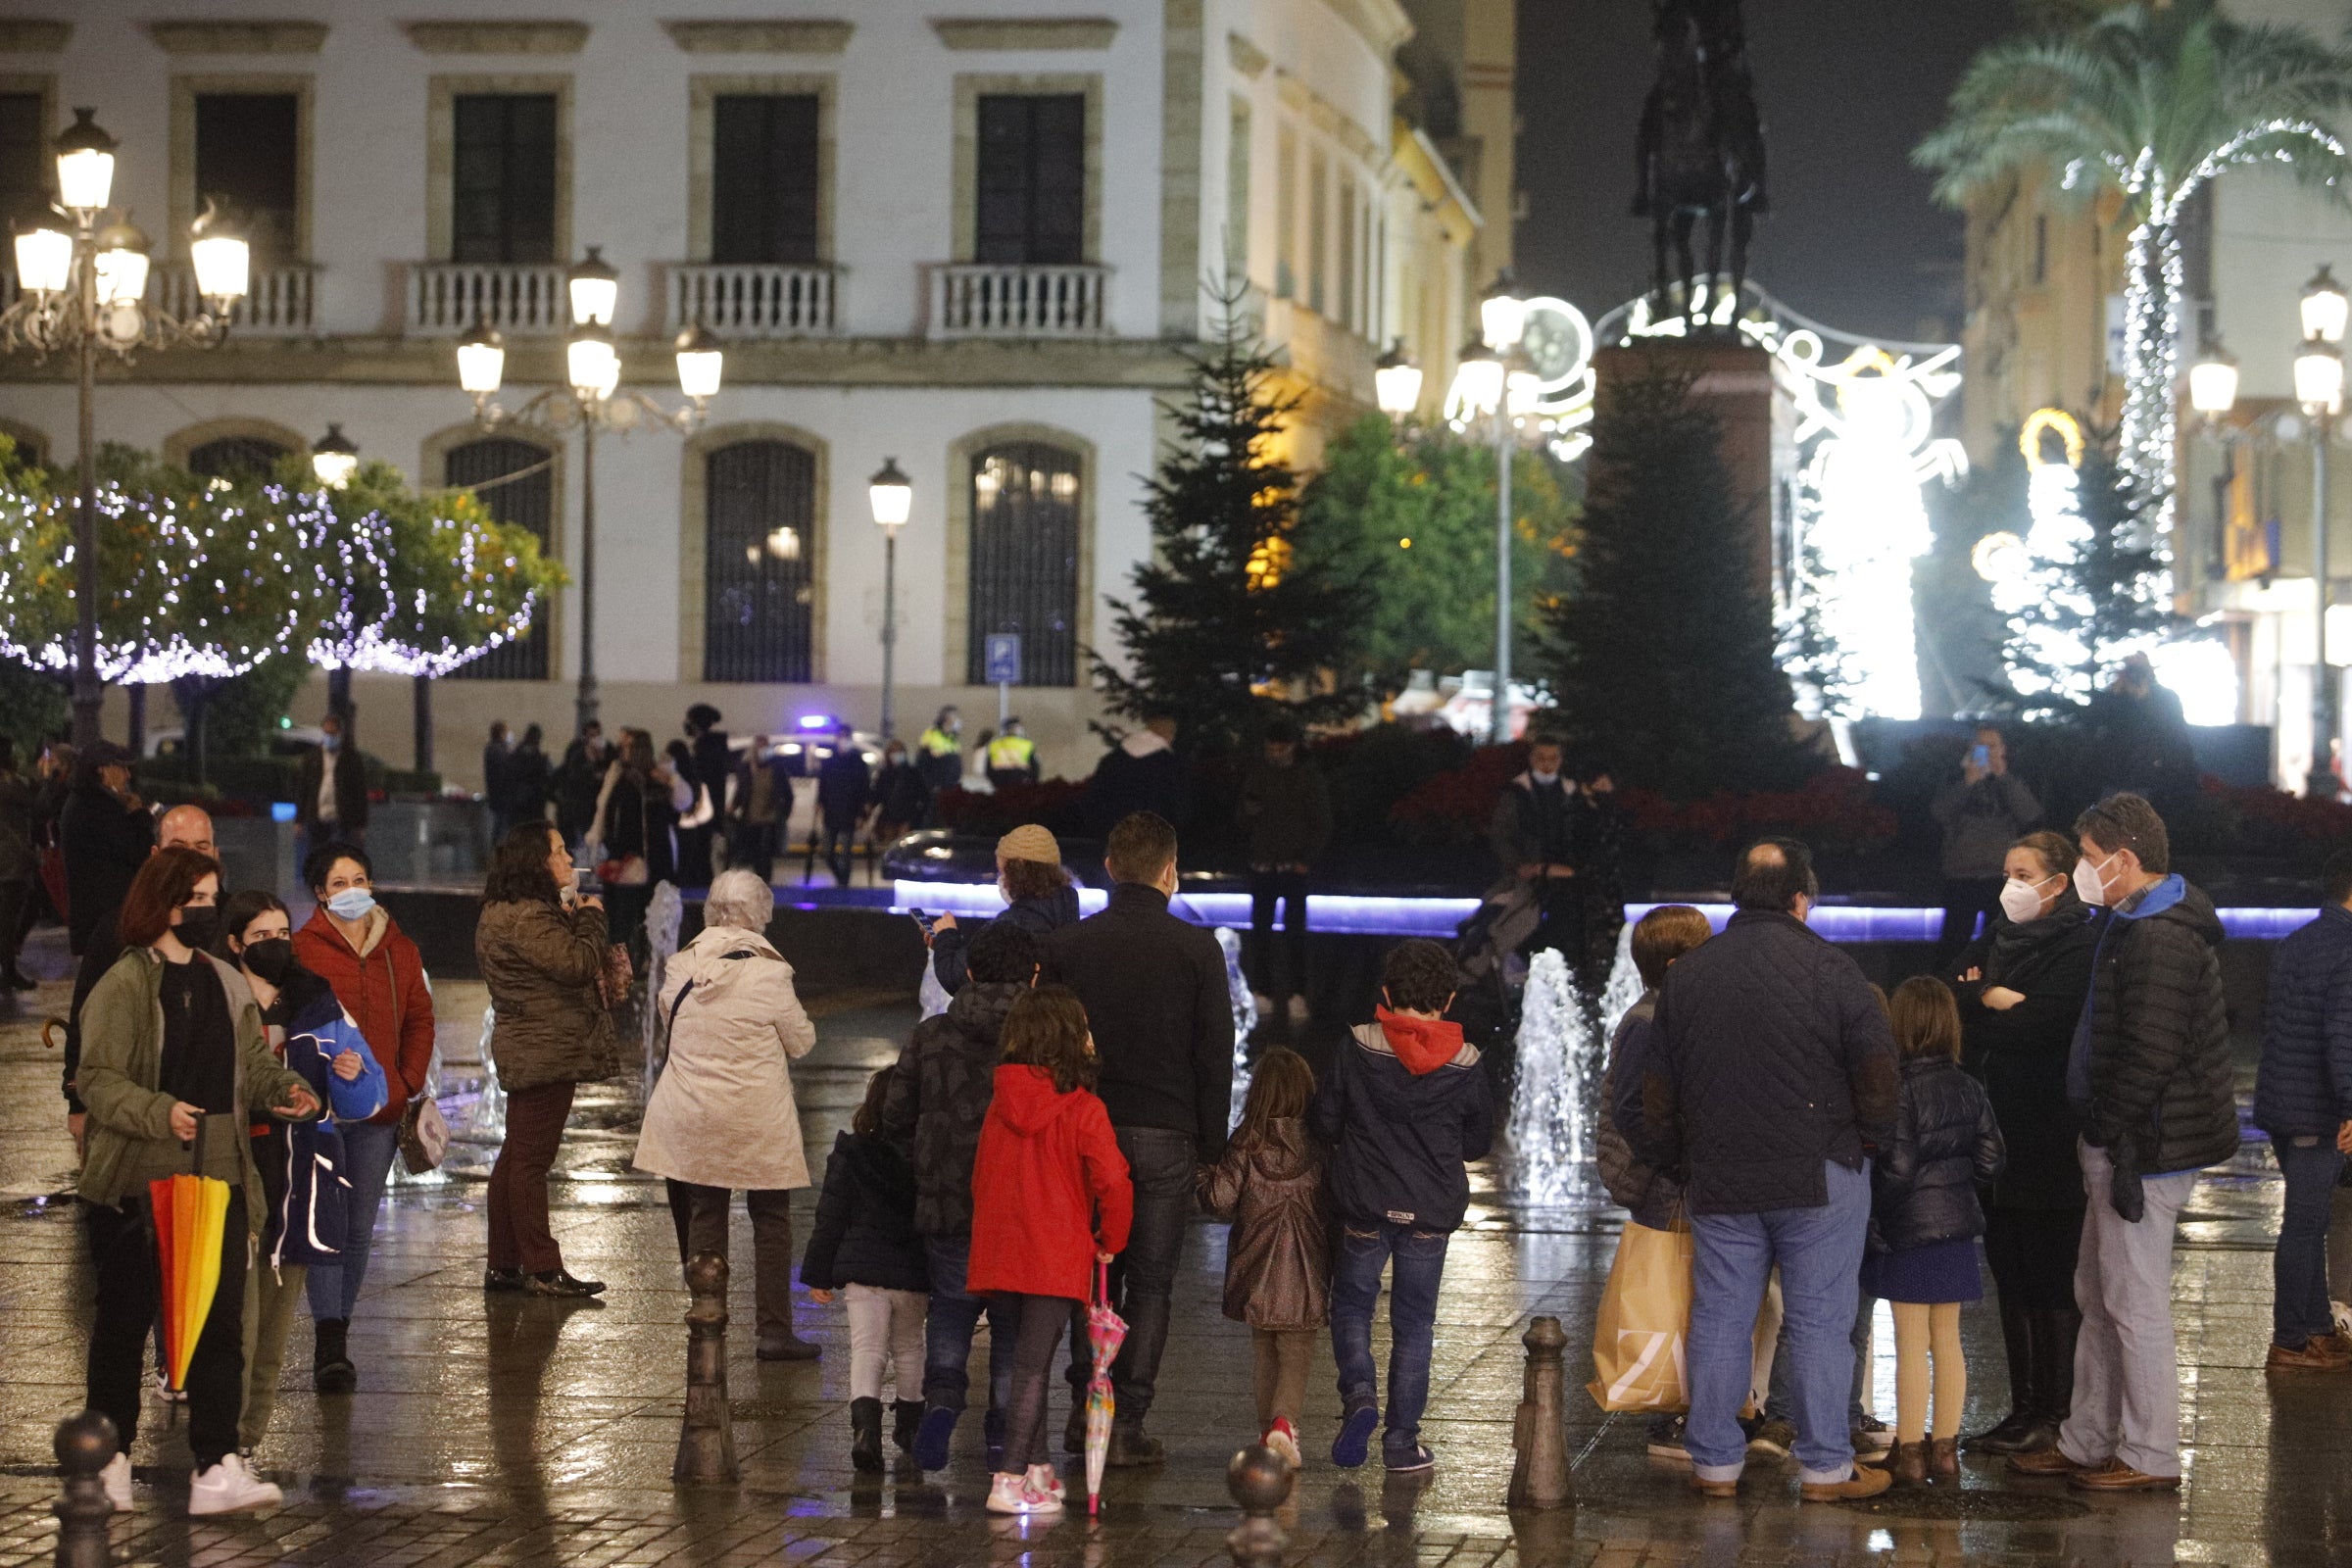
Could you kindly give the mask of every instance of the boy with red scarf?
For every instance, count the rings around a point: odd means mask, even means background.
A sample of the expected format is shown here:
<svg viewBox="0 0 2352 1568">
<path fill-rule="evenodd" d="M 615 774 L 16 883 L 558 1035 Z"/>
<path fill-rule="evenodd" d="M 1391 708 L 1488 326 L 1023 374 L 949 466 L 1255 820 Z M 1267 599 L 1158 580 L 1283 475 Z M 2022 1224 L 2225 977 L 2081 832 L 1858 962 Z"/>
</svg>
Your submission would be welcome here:
<svg viewBox="0 0 2352 1568">
<path fill-rule="evenodd" d="M 1340 1052 L 1309 1111 L 1312 1131 L 1330 1150 L 1328 1194 L 1342 1227 L 1332 1287 L 1331 1323 L 1345 1418 L 1331 1456 L 1343 1468 L 1362 1465 L 1380 1416 L 1370 1325 L 1384 1267 L 1393 1262 L 1388 1419 L 1383 1439 L 1384 1460 L 1391 1474 L 1430 1470 L 1435 1460 L 1419 1440 L 1419 1419 L 1427 1400 L 1436 1308 L 1448 1238 L 1462 1221 L 1469 1194 L 1465 1164 L 1487 1154 L 1494 1136 L 1494 1101 L 1480 1054 L 1443 1015 L 1453 1001 L 1457 974 L 1450 955 L 1436 942 L 1416 939 L 1402 943 L 1387 956 L 1382 975 L 1383 1004 Z"/>
</svg>

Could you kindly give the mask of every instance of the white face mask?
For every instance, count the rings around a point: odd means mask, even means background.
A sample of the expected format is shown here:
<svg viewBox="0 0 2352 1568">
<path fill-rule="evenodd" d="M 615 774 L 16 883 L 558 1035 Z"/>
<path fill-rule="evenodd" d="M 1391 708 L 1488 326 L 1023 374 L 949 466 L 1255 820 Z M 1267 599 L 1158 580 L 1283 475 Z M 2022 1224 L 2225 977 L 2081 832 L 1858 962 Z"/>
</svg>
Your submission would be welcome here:
<svg viewBox="0 0 2352 1568">
<path fill-rule="evenodd" d="M 1556 784 L 1561 775 L 1556 771 L 1548 773 L 1531 770 L 1531 778 L 1535 783 L 1546 787 Z"/>
<path fill-rule="evenodd" d="M 1999 904 L 2003 913 L 2012 923 L 2025 924 L 2038 917 L 2041 912 L 2043 896 L 2038 890 L 2040 883 L 2018 880 L 2010 880 L 2004 883 L 1999 896 Z"/>
<path fill-rule="evenodd" d="M 2078 861 L 2071 876 L 2078 895 L 2087 904 L 2100 906 L 2106 902 L 2101 870 L 2086 858 Z M 2110 861 L 2116 858 L 2112 855 L 2106 858 Z"/>
</svg>

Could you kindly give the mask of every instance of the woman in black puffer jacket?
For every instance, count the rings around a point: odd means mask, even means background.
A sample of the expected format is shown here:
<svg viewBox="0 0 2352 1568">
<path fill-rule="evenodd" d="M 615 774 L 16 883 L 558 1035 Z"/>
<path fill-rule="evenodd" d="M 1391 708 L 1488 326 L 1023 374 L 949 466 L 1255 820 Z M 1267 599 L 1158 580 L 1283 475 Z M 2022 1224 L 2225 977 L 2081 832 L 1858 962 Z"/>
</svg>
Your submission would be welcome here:
<svg viewBox="0 0 2352 1568">
<path fill-rule="evenodd" d="M 2017 1453 L 2050 1448 L 2072 1402 L 2074 1350 L 2082 1319 L 2074 1297 L 2074 1277 L 2084 1213 L 2084 1189 L 2077 1152 L 2080 1123 L 2066 1092 L 2067 1061 L 2090 982 L 2098 930 L 2071 883 L 2078 848 L 2065 836 L 2044 830 L 2020 839 L 2006 853 L 2000 915 L 1958 960 L 1953 978 L 1963 1019 L 1963 1068 L 1984 1083 L 2006 1145 L 2009 1162 L 1988 1196 L 1984 1249 L 1998 1300 L 2012 1396 L 2009 1416 L 1966 1444 L 1973 1452 Z"/>
<path fill-rule="evenodd" d="M 1889 1002 L 1893 1034 L 1902 1058 L 1895 1133 L 1880 1151 L 1874 1173 L 1874 1250 L 1862 1268 L 1862 1293 L 1892 1302 L 1897 1351 L 1897 1442 L 1892 1470 L 1900 1482 L 1958 1481 L 1957 1438 L 1967 1371 L 1959 1340 L 1959 1305 L 1983 1297 L 1975 1242 L 1985 1227 L 1976 1184 L 1996 1178 L 2006 1161 L 2001 1134 L 1983 1087 L 1958 1068 L 1962 1030 L 1954 995 L 1940 980 L 1916 976 L 1898 988 Z M 1928 1413 L 1930 1353 L 1934 1362 L 1934 1434 L 1929 1443 Z"/>
</svg>

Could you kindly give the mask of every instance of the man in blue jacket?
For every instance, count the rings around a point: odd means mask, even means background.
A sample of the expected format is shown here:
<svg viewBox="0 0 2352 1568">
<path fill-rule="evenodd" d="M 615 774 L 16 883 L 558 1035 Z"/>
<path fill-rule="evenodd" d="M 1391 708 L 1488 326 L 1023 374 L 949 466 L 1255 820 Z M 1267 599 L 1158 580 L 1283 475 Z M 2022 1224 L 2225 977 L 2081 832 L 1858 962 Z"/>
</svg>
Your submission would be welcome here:
<svg viewBox="0 0 2352 1568">
<path fill-rule="evenodd" d="M 2352 1349 L 2333 1332 L 2326 1270 L 2328 1220 L 2334 1189 L 2352 1137 L 2352 852 L 2338 852 L 2325 863 L 2322 880 L 2324 903 L 2318 917 L 2286 938 L 2274 958 L 2253 1119 L 2270 1136 L 2285 1182 L 2284 1213 L 2274 1255 L 2274 1337 L 2265 1365 L 2268 1370 L 2342 1370 L 2352 1367 Z"/>
</svg>

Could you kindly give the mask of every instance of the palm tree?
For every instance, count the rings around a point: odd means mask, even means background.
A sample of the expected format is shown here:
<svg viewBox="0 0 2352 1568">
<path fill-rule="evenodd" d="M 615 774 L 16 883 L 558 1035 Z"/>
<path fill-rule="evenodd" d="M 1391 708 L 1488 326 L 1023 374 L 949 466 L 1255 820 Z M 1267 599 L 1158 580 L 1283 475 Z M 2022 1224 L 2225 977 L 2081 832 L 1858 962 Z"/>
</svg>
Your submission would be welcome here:
<svg viewBox="0 0 2352 1568">
<path fill-rule="evenodd" d="M 1957 208 L 2030 171 L 2082 199 L 2106 190 L 2119 193 L 2133 221 L 2126 257 L 2126 397 L 2121 419 L 2119 464 L 2145 501 L 2158 548 L 2168 554 L 2174 491 L 2177 354 L 2183 291 L 2180 225 L 2185 204 L 2210 181 L 2231 170 L 2264 165 L 2343 199 L 2352 191 L 2352 158 L 2328 125 L 2352 101 L 2352 56 L 2295 27 L 2232 22 L 2213 0 L 2157 0 L 2113 7 L 2071 31 L 2017 38 L 1990 46 L 1974 60 L 1951 98 L 1947 122 L 1914 150 L 1914 163 L 1937 172 L 1936 199 Z"/>
</svg>

